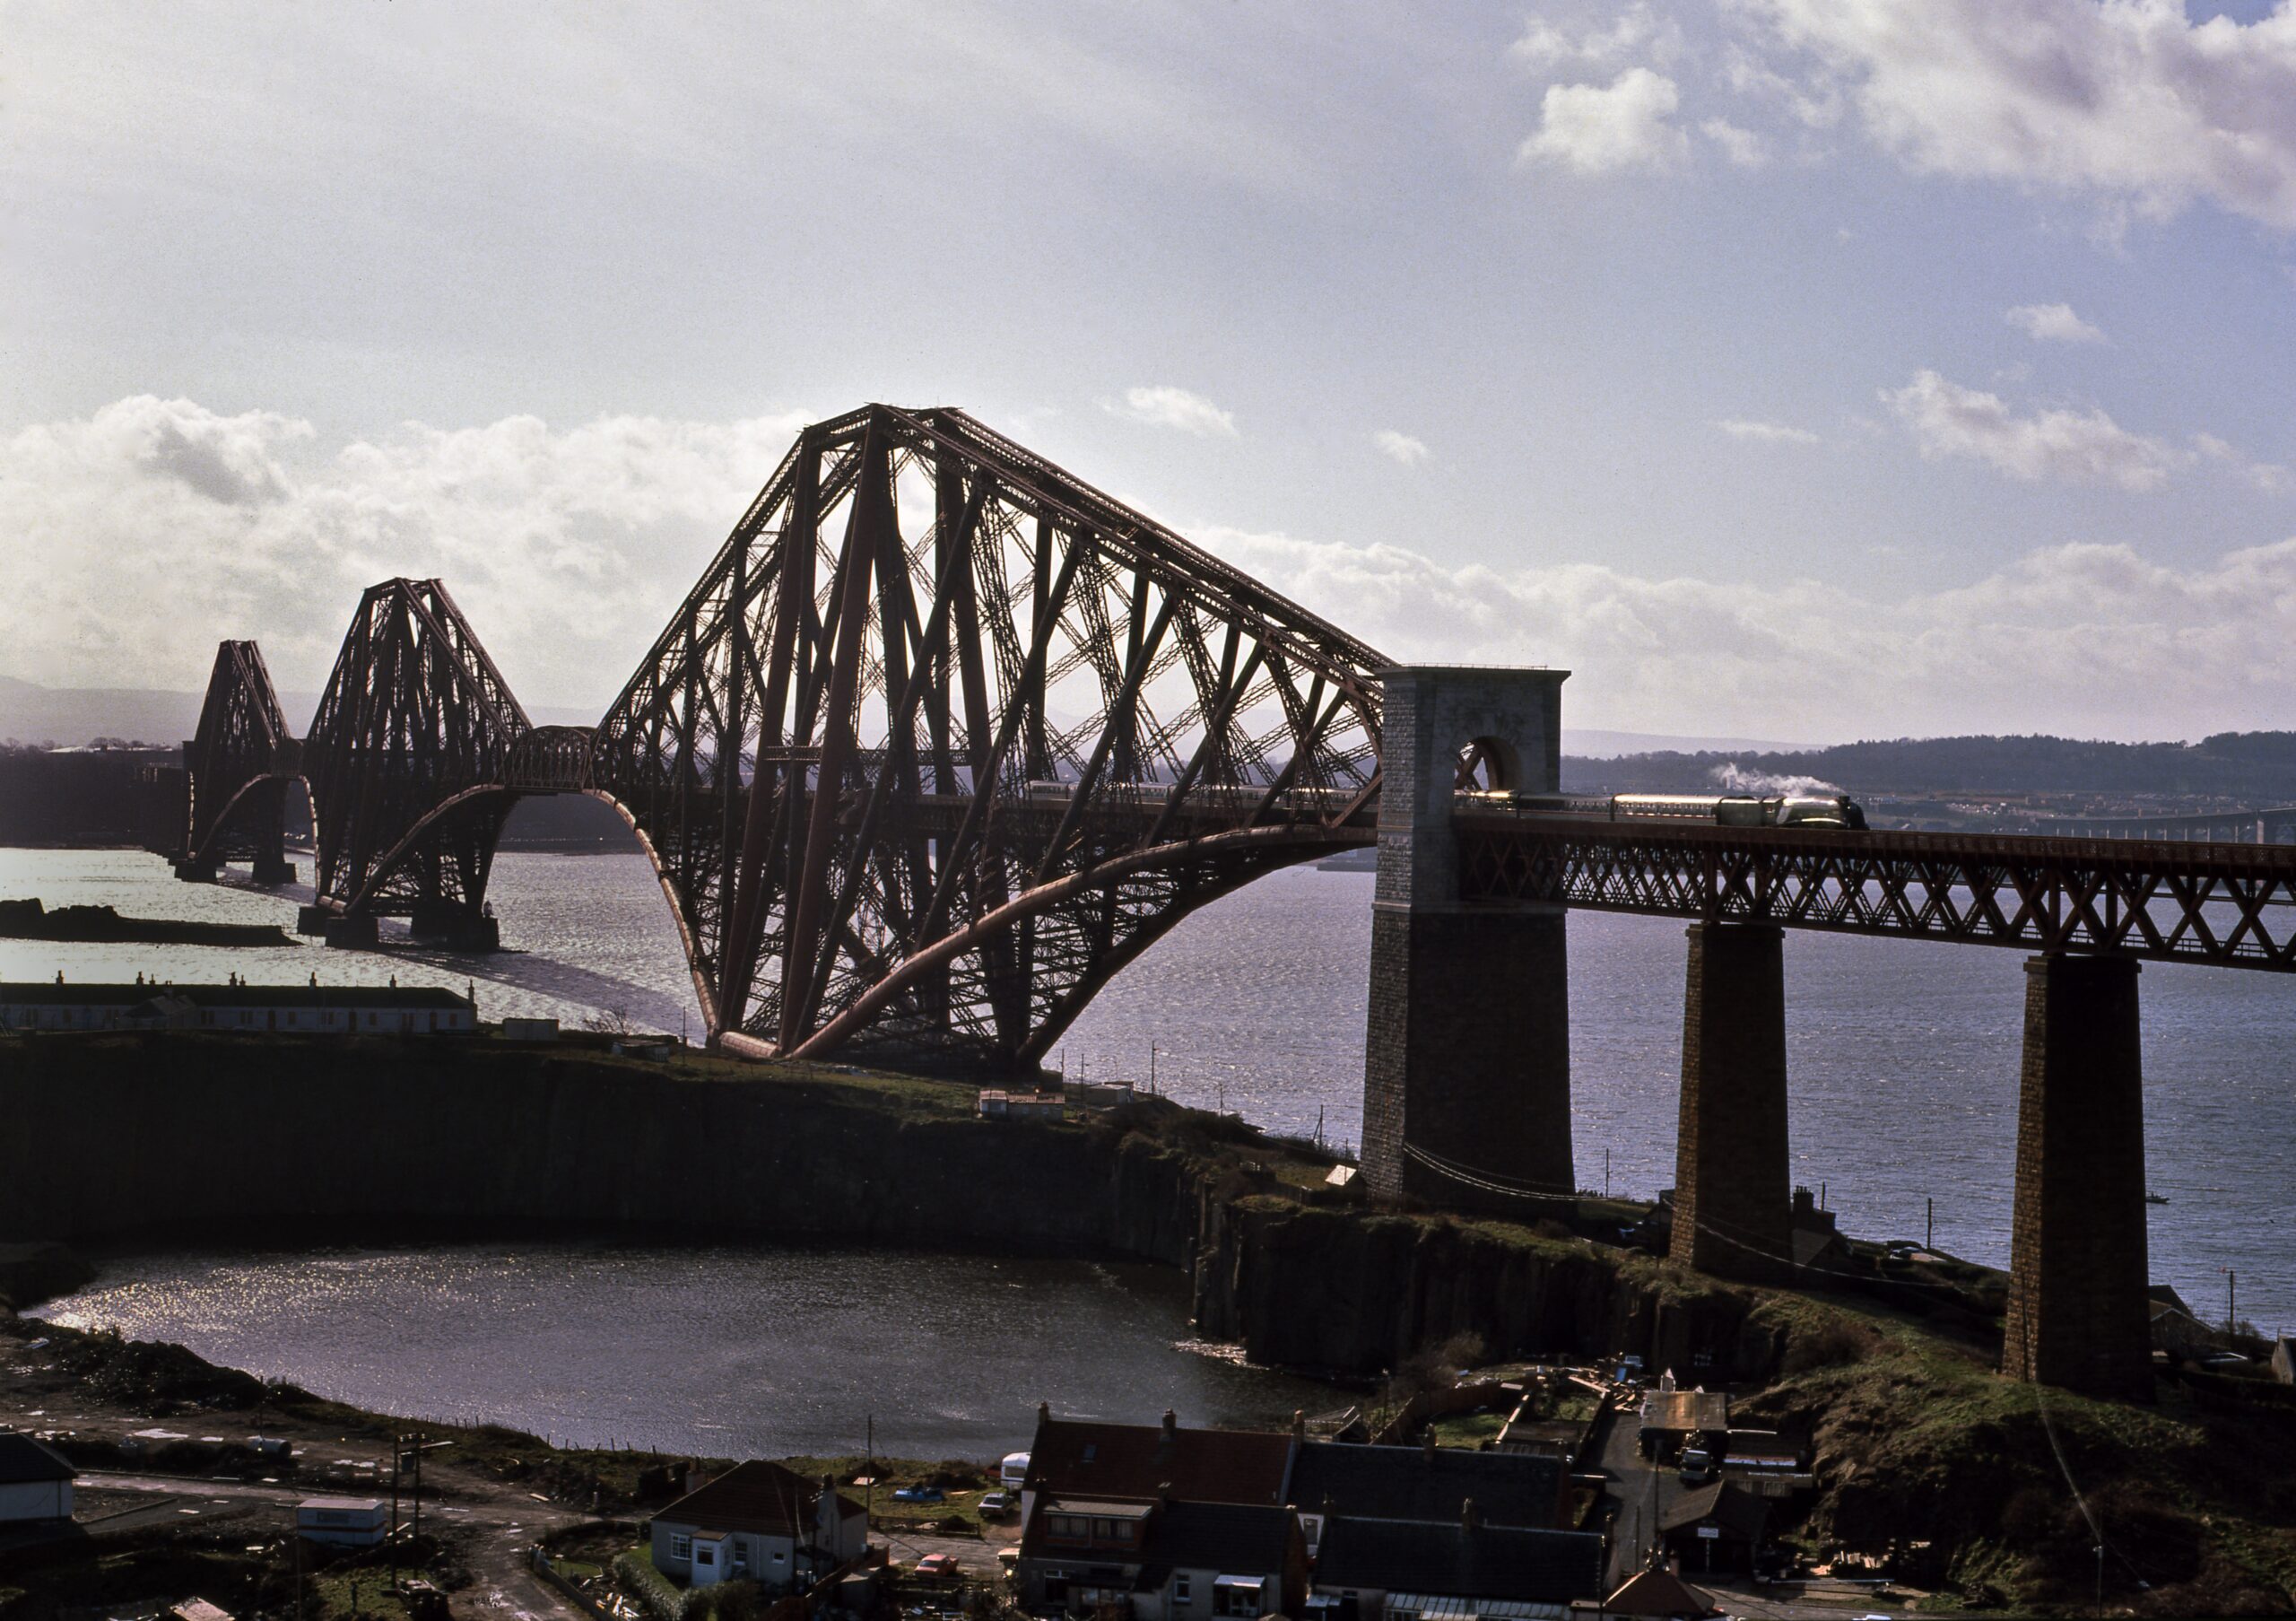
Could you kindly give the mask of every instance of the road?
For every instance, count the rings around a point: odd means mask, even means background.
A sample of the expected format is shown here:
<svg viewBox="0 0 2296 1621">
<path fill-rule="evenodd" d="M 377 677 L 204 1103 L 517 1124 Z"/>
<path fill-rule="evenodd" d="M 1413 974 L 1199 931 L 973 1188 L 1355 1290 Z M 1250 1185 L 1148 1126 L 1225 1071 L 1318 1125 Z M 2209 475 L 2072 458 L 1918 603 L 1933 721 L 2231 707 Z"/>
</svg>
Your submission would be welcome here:
<svg viewBox="0 0 2296 1621">
<path fill-rule="evenodd" d="M 466 1560 L 475 1580 L 471 1587 L 448 1597 L 457 1616 L 492 1621 L 584 1621 L 584 1613 L 534 1573 L 527 1561 L 527 1546 L 548 1532 L 580 1522 L 586 1516 L 557 1505 L 507 1495 L 425 1503 L 423 1512 L 450 1532 L 467 1531 Z M 149 1507 L 119 1507 L 85 1522 L 90 1534 L 102 1536 L 166 1523 L 188 1525 L 245 1517 L 259 1518 L 268 1529 L 284 1535 L 291 1526 L 293 1505 L 314 1494 L 310 1487 L 88 1469 L 79 1478 L 91 1493 L 150 1496 Z"/>
<path fill-rule="evenodd" d="M 1677 1471 L 1653 1468 L 1641 1456 L 1639 1446 L 1639 1422 L 1634 1411 L 1609 1411 L 1600 1422 L 1606 1426 L 1599 1455 L 1599 1468 L 1609 1481 L 1608 1495 L 1617 1505 L 1612 1521 L 1613 1553 L 1607 1577 L 1611 1590 L 1646 1568 L 1657 1544 L 1661 1520 L 1683 1493 Z"/>
</svg>

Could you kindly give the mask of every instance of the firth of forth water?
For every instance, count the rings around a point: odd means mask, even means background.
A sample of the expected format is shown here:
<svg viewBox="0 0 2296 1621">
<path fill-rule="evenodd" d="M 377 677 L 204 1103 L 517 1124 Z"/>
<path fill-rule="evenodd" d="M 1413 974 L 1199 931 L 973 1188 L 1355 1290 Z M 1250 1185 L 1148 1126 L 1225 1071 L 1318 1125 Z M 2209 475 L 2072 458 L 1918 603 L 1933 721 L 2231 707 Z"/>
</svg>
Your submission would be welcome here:
<svg viewBox="0 0 2296 1621">
<path fill-rule="evenodd" d="M 1794 1172 L 1860 1237 L 1923 1239 L 1933 1204 L 1938 1247 L 1998 1267 L 2007 1260 L 2024 980 L 2020 952 L 1797 932 L 1786 944 Z M 1188 1102 L 1236 1111 L 1272 1129 L 1351 1145 L 1360 1137 L 1370 876 L 1309 868 L 1272 875 L 1186 920 L 1100 995 L 1055 1055 L 1073 1077 L 1148 1084 Z M 2152 1272 L 2205 1317 L 2222 1318 L 2233 1271 L 2238 1314 L 2271 1331 L 2296 1329 L 2296 1272 L 2288 1248 L 2296 1212 L 2296 983 L 2276 975 L 2147 963 L 2142 980 L 2149 1181 Z M 0 977 L 221 979 L 228 969 L 263 980 L 474 984 L 483 1016 L 539 1013 L 573 1022 L 605 1010 L 641 1027 L 699 1033 L 691 988 L 659 889 L 642 857 L 509 854 L 497 859 L 491 891 L 510 952 L 491 957 L 327 951 L 309 944 L 254 951 L 0 941 Z M 1572 1068 L 1578 1176 L 1581 1185 L 1647 1198 L 1673 1181 L 1684 941 L 1680 921 L 1578 911 L 1570 919 Z M 125 851 L 0 851 L 0 896 L 39 894 L 51 905 L 105 902 L 125 913 L 291 923 L 295 893 L 179 885 L 158 858 Z M 697 1300 L 712 1286 L 695 1262 Z"/>
</svg>

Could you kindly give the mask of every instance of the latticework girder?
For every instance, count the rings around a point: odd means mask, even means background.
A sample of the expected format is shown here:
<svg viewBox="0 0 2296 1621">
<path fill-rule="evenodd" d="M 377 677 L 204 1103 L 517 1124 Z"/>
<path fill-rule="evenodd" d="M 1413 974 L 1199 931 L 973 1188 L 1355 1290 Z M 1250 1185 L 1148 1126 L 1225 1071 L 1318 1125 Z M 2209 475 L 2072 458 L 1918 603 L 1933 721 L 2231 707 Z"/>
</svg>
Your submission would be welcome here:
<svg viewBox="0 0 2296 1621">
<path fill-rule="evenodd" d="M 2099 954 L 2296 972 L 2296 847 L 1928 833 L 1744 829 L 1648 822 L 1600 822 L 1474 810 L 1456 816 L 1463 901 L 1549 902 L 1573 907 L 2010 946 L 2033 952 Z"/>
<path fill-rule="evenodd" d="M 511 802 L 511 765 L 520 741 L 534 728 L 440 582 L 400 579 L 368 589 L 352 623 L 302 752 L 317 823 L 317 890 L 321 904 L 348 915 L 415 916 L 428 907 L 475 912 L 482 902 L 494 848 Z"/>
<path fill-rule="evenodd" d="M 257 644 L 249 640 L 221 642 L 196 734 L 187 745 L 186 764 L 190 781 L 189 822 L 179 853 L 196 866 L 276 851 L 286 780 L 299 771 L 300 746 L 286 727 L 273 684 Z"/>
<path fill-rule="evenodd" d="M 845 1046 L 918 1059 L 1026 1062 L 1039 1057 L 1105 978 L 1192 907 L 1274 866 L 1367 837 L 1378 748 L 1378 653 L 1171 533 L 952 410 L 870 407 L 808 429 L 772 477 L 597 730 L 588 785 L 619 802 L 650 846 L 674 904 L 710 1029 L 741 1050 L 796 1054 Z"/>
</svg>

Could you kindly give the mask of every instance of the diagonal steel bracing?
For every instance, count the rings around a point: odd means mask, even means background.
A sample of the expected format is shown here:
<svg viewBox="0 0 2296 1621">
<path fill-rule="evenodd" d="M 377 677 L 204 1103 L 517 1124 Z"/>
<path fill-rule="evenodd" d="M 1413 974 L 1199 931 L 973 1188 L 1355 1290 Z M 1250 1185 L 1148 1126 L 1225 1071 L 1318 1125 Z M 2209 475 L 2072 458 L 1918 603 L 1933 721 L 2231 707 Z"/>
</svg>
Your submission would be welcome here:
<svg viewBox="0 0 2296 1621">
<path fill-rule="evenodd" d="M 869 407 L 808 429 L 749 510 L 597 730 L 587 786 L 618 803 L 648 843 L 674 903 L 711 1032 L 739 1051 L 811 1055 L 842 1048 L 915 1061 L 1025 1063 L 1037 1059 L 1108 977 L 1193 908 L 1267 870 L 1367 839 L 1378 770 L 1379 654 L 1162 527 L 953 410 Z"/>
<path fill-rule="evenodd" d="M 1737 829 L 1697 824 L 1590 821 L 1470 807 L 1457 815 L 1462 899 L 1469 903 L 1543 902 L 1584 908 L 2001 946 L 2038 952 L 2122 955 L 2296 972 L 2296 847 L 1928 833 Z"/>
<path fill-rule="evenodd" d="M 570 779 L 553 786 L 576 788 L 588 737 L 552 728 L 541 738 L 439 581 L 399 579 L 369 588 L 353 618 L 301 752 L 317 821 L 319 904 L 347 916 L 405 916 L 422 919 L 479 911 L 500 831 L 521 778 L 539 788 L 554 774 Z"/>
<path fill-rule="evenodd" d="M 284 791 L 299 770 L 300 745 L 286 727 L 274 687 L 257 644 L 249 640 L 221 642 L 196 734 L 186 748 L 186 766 L 190 783 L 188 822 L 177 853 L 197 867 L 253 856 L 279 859 Z"/>
</svg>

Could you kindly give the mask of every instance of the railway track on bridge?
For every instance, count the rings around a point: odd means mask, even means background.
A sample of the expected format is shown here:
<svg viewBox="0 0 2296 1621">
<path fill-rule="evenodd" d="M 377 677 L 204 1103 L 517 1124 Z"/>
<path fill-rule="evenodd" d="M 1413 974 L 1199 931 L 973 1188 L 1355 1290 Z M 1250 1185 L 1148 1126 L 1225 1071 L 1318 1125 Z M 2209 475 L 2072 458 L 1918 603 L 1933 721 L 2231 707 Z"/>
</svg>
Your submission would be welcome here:
<svg viewBox="0 0 2296 1621">
<path fill-rule="evenodd" d="M 1468 904 L 1535 902 L 1587 909 L 2013 947 L 2030 952 L 2101 954 L 2296 972 L 2296 847 L 1925 832 L 1742 829 L 1656 821 L 1599 821 L 1479 809 L 1456 816 L 1461 900 Z"/>
</svg>

